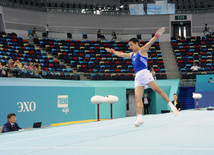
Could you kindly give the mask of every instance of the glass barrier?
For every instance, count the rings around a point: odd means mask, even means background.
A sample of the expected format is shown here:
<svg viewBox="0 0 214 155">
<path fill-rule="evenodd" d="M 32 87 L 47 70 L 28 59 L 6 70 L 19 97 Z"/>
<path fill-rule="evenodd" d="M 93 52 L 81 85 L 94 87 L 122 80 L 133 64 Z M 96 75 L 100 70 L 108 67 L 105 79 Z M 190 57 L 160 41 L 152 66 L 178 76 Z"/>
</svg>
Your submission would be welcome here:
<svg viewBox="0 0 214 155">
<path fill-rule="evenodd" d="M 195 8 L 193 9 L 180 9 L 175 11 L 176 14 L 187 14 L 202 13 L 209 13 L 214 12 L 214 8 Z"/>
<path fill-rule="evenodd" d="M 0 0 L 0 6 L 15 7 L 16 8 L 27 9 L 32 10 L 45 11 L 46 13 L 47 9 L 43 7 L 39 7 L 30 5 L 22 5 L 24 4 L 10 2 L 6 0 L 2 0 L 1 2 Z"/>
<path fill-rule="evenodd" d="M 44 69 L 42 66 L 39 70 L 39 67 L 36 67 L 36 69 L 31 69 L 25 68 L 21 69 L 17 68 L 11 68 L 7 67 L 3 66 L 5 67 L 0 67 L 0 77 L 7 77 L 26 78 L 31 78 L 50 79 L 60 79 L 65 80 L 63 79 L 72 80 L 134 80 L 135 77 L 135 73 L 115 72 L 110 72 L 110 70 L 106 70 L 105 72 L 97 72 L 99 71 L 93 72 L 83 72 L 83 68 L 62 69 L 64 71 L 54 71 L 56 70 L 52 68 Z M 167 79 L 180 79 L 180 73 L 172 72 L 168 73 L 165 72 L 161 73 L 156 73 L 154 78 L 156 79 L 154 80 Z M 192 77 L 188 77 L 188 79 L 194 79 L 194 77 L 190 76 Z M 203 73 L 197 73 L 200 74 L 205 74 Z"/>
<path fill-rule="evenodd" d="M 135 73 L 112 73 L 108 72 L 102 73 L 99 72 L 93 73 L 84 72 L 80 71 L 76 68 L 73 69 L 68 72 L 69 71 L 58 71 L 40 70 L 36 69 L 36 70 L 13 68 L 4 67 L 0 67 L 0 77 L 15 78 L 26 78 L 47 79 L 68 80 L 117 80 L 134 81 L 135 77 Z M 155 80 L 177 79 L 180 79 L 180 86 L 183 87 L 194 87 L 196 82 L 196 75 L 213 74 L 213 72 L 199 72 L 195 73 L 189 72 L 185 73 L 171 72 L 169 73 L 156 73 L 155 77 Z"/>
<path fill-rule="evenodd" d="M 74 72 L 72 70 L 63 72 L 61 71 L 51 71 L 40 69 L 30 69 L 26 68 L 21 69 L 17 68 L 1 67 L 0 68 L 0 77 L 17 78 L 30 78 L 47 79 L 54 79 L 71 80 L 80 80 L 80 74 L 76 73 L 72 73 Z"/>
</svg>

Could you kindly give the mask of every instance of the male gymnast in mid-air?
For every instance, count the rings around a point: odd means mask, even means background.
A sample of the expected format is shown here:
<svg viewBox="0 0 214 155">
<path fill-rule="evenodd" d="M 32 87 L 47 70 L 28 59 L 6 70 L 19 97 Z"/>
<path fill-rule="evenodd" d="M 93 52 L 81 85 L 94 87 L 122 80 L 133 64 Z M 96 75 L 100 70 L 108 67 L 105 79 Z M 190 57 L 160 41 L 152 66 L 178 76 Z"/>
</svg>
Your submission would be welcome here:
<svg viewBox="0 0 214 155">
<path fill-rule="evenodd" d="M 138 39 L 134 38 L 130 39 L 128 43 L 130 48 L 132 52 L 128 53 L 119 52 L 109 48 L 105 48 L 105 50 L 116 55 L 120 57 L 131 59 L 133 64 L 136 76 L 135 77 L 135 96 L 137 111 L 138 117 L 133 127 L 138 127 L 144 123 L 142 116 L 143 105 L 142 98 L 144 93 L 144 89 L 147 89 L 148 85 L 151 88 L 163 98 L 169 105 L 174 115 L 177 116 L 178 112 L 176 108 L 171 102 L 165 92 L 160 89 L 154 80 L 153 76 L 152 75 L 147 68 L 148 57 L 148 53 L 147 52 L 150 48 L 164 31 L 165 31 L 165 27 L 162 27 L 156 32 L 154 37 L 147 43 L 142 47 L 140 47 Z"/>
</svg>

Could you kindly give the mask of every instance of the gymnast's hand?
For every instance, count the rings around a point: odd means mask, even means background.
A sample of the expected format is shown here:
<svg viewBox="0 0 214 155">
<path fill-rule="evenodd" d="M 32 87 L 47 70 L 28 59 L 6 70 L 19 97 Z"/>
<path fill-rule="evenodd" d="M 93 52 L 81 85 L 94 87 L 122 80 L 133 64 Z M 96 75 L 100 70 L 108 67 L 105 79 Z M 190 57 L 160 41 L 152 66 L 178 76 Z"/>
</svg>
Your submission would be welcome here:
<svg viewBox="0 0 214 155">
<path fill-rule="evenodd" d="M 113 53 L 111 52 L 115 49 L 105 48 L 106 51 L 110 53 Z"/>
<path fill-rule="evenodd" d="M 165 30 L 165 27 L 160 28 L 159 31 L 158 29 L 156 33 L 158 36 L 162 35 Z"/>
</svg>

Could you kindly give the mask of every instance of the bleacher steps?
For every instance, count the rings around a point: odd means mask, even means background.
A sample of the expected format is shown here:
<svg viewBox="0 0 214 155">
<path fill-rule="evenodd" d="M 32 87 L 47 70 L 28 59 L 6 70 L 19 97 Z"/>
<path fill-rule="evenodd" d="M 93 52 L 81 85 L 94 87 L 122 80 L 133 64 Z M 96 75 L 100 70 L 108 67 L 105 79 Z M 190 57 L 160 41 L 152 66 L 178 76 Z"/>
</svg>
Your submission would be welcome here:
<svg viewBox="0 0 214 155">
<path fill-rule="evenodd" d="M 168 80 L 169 79 L 181 79 L 180 73 L 178 69 L 177 65 L 172 48 L 170 42 L 161 42 L 160 45 L 161 52 L 162 54 L 165 67 Z"/>
</svg>

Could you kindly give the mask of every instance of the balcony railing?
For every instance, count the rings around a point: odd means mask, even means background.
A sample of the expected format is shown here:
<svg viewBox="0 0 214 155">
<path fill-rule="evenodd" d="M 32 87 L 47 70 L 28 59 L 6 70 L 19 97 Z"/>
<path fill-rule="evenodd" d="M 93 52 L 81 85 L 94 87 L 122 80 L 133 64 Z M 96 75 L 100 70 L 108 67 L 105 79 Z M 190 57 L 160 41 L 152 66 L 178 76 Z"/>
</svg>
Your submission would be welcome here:
<svg viewBox="0 0 214 155">
<path fill-rule="evenodd" d="M 113 10 L 108 7 L 104 8 L 104 9 L 99 8 L 89 9 L 71 8 L 53 7 L 47 7 L 41 6 L 41 7 L 33 5 L 29 5 L 25 4 L 11 2 L 7 0 L 1 0 L 0 3 L 1 6 L 5 6 L 9 7 L 20 8 L 25 9 L 42 11 L 47 12 L 52 12 L 71 13 L 75 13 L 86 14 L 105 15 L 130 15 L 130 14 L 129 10 L 125 10 L 121 8 L 116 8 Z M 201 8 L 183 9 L 177 9 L 175 10 L 175 14 L 183 14 L 204 13 L 208 12 L 206 13 L 214 12 L 214 8 L 208 7 L 210 8 Z M 147 10 L 145 10 L 145 15 L 147 15 Z"/>
</svg>

